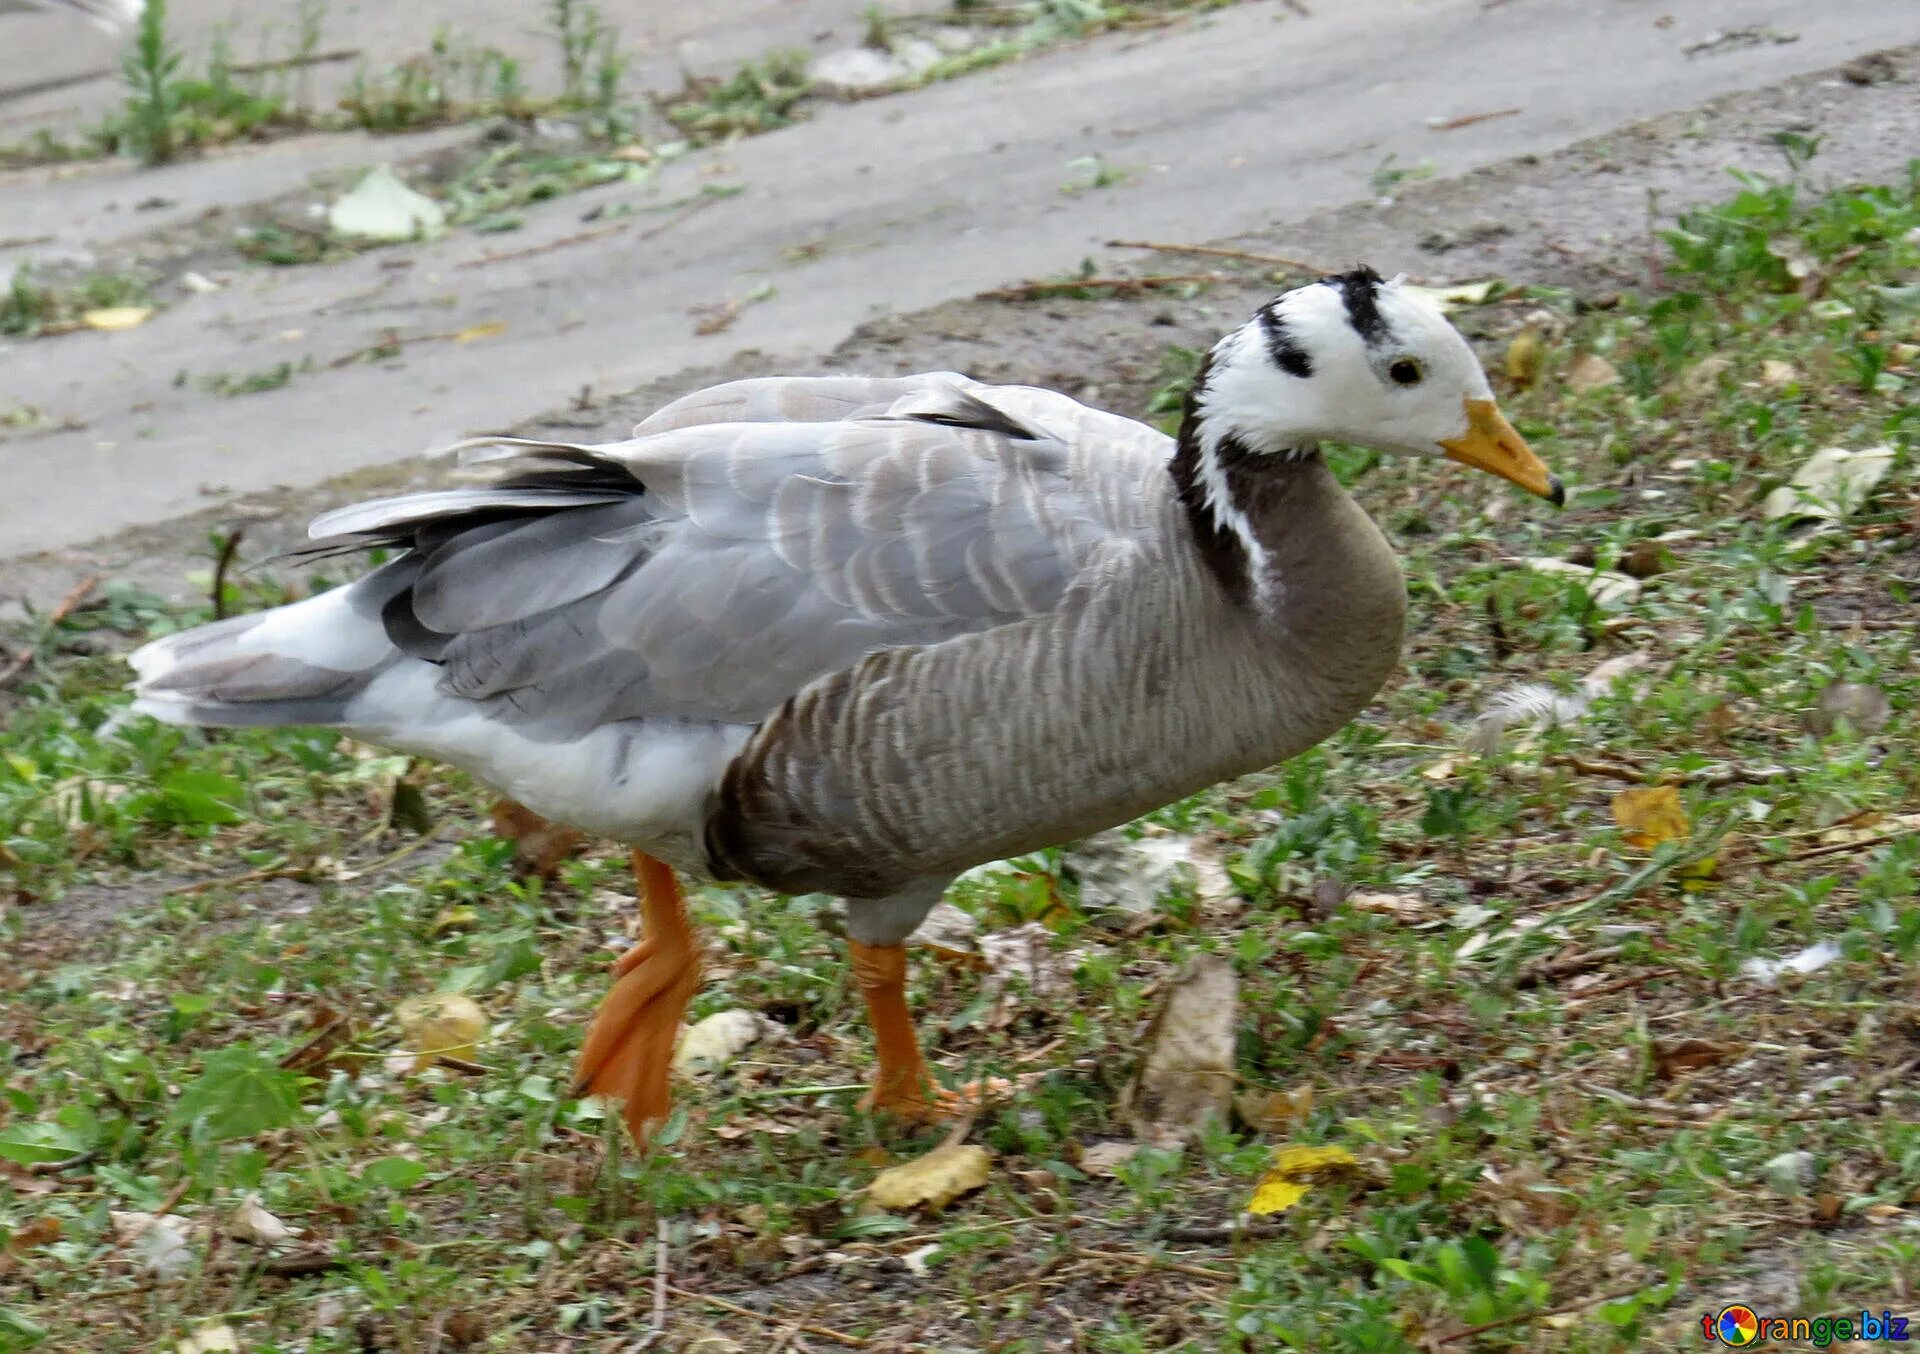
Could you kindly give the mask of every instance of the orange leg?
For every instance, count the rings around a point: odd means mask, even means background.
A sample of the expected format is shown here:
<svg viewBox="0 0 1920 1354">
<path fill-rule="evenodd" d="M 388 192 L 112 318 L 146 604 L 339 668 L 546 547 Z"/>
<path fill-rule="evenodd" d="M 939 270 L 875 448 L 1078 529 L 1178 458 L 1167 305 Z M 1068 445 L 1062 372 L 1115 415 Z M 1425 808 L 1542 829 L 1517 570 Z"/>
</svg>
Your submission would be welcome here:
<svg viewBox="0 0 1920 1354">
<path fill-rule="evenodd" d="M 950 1116 L 956 1108 L 956 1097 L 936 1083 L 923 1059 L 906 1001 L 906 951 L 904 945 L 872 946 L 850 941 L 854 973 L 865 998 L 875 1038 L 878 1065 L 873 1086 L 859 1102 L 863 1110 L 888 1112 L 908 1122 L 929 1123 Z"/>
<path fill-rule="evenodd" d="M 670 1109 L 669 1076 L 672 1051 L 687 1008 L 700 983 L 699 947 L 686 913 L 683 895 L 671 867 L 637 850 L 631 858 L 639 885 L 644 937 L 614 965 L 616 983 L 602 1003 L 577 1060 L 574 1094 L 604 1096 L 625 1101 L 625 1119 L 637 1143 L 645 1141 L 647 1125 L 664 1120 Z"/>
</svg>

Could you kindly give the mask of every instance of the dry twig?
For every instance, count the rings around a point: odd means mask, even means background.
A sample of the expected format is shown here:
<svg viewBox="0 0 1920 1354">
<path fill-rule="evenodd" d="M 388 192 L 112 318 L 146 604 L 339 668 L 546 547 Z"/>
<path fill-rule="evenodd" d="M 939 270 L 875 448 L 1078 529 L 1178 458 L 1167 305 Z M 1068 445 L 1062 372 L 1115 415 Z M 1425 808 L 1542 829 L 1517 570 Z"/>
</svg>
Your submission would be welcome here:
<svg viewBox="0 0 1920 1354">
<path fill-rule="evenodd" d="M 758 1312 L 716 1296 L 682 1289 L 669 1283 L 666 1290 L 672 1295 L 703 1303 L 725 1311 L 771 1325 L 784 1325 L 791 1319 L 781 1315 Z M 798 1328 L 804 1332 L 854 1348 L 872 1348 L 873 1341 L 809 1322 L 801 1322 Z"/>
<path fill-rule="evenodd" d="M 1519 115 L 1522 111 L 1519 107 L 1514 107 L 1464 115 L 1429 123 L 1429 129 L 1436 132 L 1450 131 L 1492 120 Z"/>
<path fill-rule="evenodd" d="M 44 634 L 51 634 L 52 630 L 68 618 L 81 602 L 87 598 L 99 582 L 99 575 L 89 575 L 73 588 L 48 615 L 44 624 Z M 4 687 L 31 663 L 37 650 L 38 640 L 26 645 L 0 673 L 0 687 Z"/>
<path fill-rule="evenodd" d="M 244 525 L 236 528 L 224 538 L 217 558 L 210 589 L 213 616 L 215 620 L 226 619 L 227 613 L 224 591 L 227 577 L 238 548 L 245 535 Z"/>
<path fill-rule="evenodd" d="M 1218 246 L 1163 242 L 1123 240 L 1108 240 L 1108 247 L 1141 249 L 1159 252 L 1223 258 L 1283 267 L 1317 275 L 1329 275 L 1331 271 L 1310 262 L 1291 257 L 1253 252 Z"/>
<path fill-rule="evenodd" d="M 1219 274 L 1209 273 L 1152 275 L 1136 278 L 1114 278 L 1098 277 L 1022 283 L 1012 287 L 983 291 L 977 294 L 978 299 L 1011 301 L 1032 299 L 1097 288 L 1121 292 L 1136 292 L 1174 285 L 1211 283 L 1221 280 Z"/>
</svg>

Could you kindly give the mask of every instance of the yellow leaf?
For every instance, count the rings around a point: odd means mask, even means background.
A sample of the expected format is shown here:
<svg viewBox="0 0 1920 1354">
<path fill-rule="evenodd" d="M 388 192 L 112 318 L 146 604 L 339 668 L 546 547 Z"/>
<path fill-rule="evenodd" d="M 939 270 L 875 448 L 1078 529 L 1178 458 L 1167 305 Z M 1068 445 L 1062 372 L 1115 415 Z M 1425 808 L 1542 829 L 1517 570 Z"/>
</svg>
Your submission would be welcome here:
<svg viewBox="0 0 1920 1354">
<path fill-rule="evenodd" d="M 1463 307 L 1484 304 L 1498 283 L 1492 279 L 1475 282 L 1461 283 L 1440 287 L 1429 287 L 1403 283 L 1401 287 L 1402 292 L 1416 294 L 1430 301 L 1444 312 L 1449 313 Z"/>
<path fill-rule="evenodd" d="M 89 328 L 105 331 L 118 331 L 131 329 L 145 322 L 153 313 L 153 307 L 129 306 L 93 309 L 82 313 L 82 321 Z"/>
<path fill-rule="evenodd" d="M 1684 838 L 1690 834 L 1690 824 L 1677 787 L 1665 785 L 1646 789 L 1630 789 L 1619 792 L 1612 800 L 1612 812 L 1624 843 L 1640 849 L 1651 850 L 1666 842 Z"/>
<path fill-rule="evenodd" d="M 1528 388 L 1537 382 L 1544 363 L 1545 345 L 1538 331 L 1529 326 L 1513 337 L 1509 344 L 1505 358 L 1506 375 L 1518 386 Z"/>
<path fill-rule="evenodd" d="M 456 993 L 438 993 L 404 1002 L 395 1011 L 407 1041 L 415 1053 L 414 1070 L 423 1070 L 442 1057 L 470 1060 L 475 1052 L 475 1044 L 488 1027 L 485 1013 L 470 997 Z"/>
<path fill-rule="evenodd" d="M 454 343 L 463 344 L 498 336 L 507 332 L 508 325 L 504 322 L 487 322 L 466 327 L 454 334 Z"/>
<path fill-rule="evenodd" d="M 1248 1211 L 1256 1215 L 1265 1215 L 1284 1211 L 1305 1197 L 1309 1187 L 1307 1183 L 1276 1176 L 1271 1171 L 1260 1180 L 1248 1206 Z"/>
<path fill-rule="evenodd" d="M 431 932 L 437 935 L 469 928 L 475 926 L 479 920 L 478 912 L 471 906 L 460 904 L 443 909 L 435 918 L 431 927 Z"/>
<path fill-rule="evenodd" d="M 1716 855 L 1709 855 L 1701 858 L 1679 869 L 1677 873 L 1683 891 L 1692 893 L 1706 891 L 1717 878 L 1718 860 Z"/>
<path fill-rule="evenodd" d="M 1304 1198 L 1310 1187 L 1322 1177 L 1344 1173 L 1357 1166 L 1357 1161 L 1346 1148 L 1334 1145 L 1316 1147 L 1290 1144 L 1276 1149 L 1273 1163 L 1260 1180 L 1248 1205 L 1249 1213 L 1261 1215 L 1283 1211 Z"/>
<path fill-rule="evenodd" d="M 1312 1110 L 1314 1102 L 1314 1088 L 1308 1083 L 1289 1091 L 1248 1091 L 1237 1096 L 1234 1103 L 1235 1111 L 1243 1122 L 1257 1131 L 1275 1134 L 1287 1132 L 1306 1119 Z"/>
<path fill-rule="evenodd" d="M 903 1210 L 921 1207 L 936 1211 L 963 1195 L 984 1187 L 989 1178 L 992 1155 L 986 1148 L 975 1145 L 944 1144 L 921 1158 L 879 1172 L 868 1191 L 873 1201 L 885 1209 Z"/>
</svg>

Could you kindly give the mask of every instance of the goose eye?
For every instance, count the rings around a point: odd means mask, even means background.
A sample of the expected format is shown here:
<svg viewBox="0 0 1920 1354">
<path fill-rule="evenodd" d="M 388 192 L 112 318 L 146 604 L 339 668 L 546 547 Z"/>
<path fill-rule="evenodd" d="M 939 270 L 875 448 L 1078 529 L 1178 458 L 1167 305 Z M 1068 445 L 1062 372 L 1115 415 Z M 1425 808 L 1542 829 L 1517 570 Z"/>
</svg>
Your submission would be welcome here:
<svg viewBox="0 0 1920 1354">
<path fill-rule="evenodd" d="M 1388 374 L 1394 382 L 1403 386 L 1417 385 L 1423 377 L 1423 371 L 1418 361 L 1411 358 L 1401 358 L 1394 361 L 1388 369 Z"/>
</svg>

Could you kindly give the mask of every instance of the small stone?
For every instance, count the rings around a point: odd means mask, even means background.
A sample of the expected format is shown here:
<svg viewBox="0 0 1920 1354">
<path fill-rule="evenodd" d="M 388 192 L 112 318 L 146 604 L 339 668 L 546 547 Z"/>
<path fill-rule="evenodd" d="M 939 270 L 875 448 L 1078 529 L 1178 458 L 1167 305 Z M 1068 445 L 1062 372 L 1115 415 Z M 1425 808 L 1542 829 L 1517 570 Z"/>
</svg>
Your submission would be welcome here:
<svg viewBox="0 0 1920 1354">
<path fill-rule="evenodd" d="M 1606 359 L 1598 354 L 1589 352 L 1576 357 L 1566 372 L 1565 380 L 1568 387 L 1579 394 L 1617 385 L 1621 378 L 1616 368 Z"/>
<path fill-rule="evenodd" d="M 1823 690 L 1814 708 L 1806 713 L 1803 722 L 1808 731 L 1822 737 L 1833 734 L 1843 722 L 1860 734 L 1875 734 L 1885 728 L 1890 719 L 1891 703 L 1885 692 L 1877 686 L 1857 683 L 1833 683 Z"/>
<path fill-rule="evenodd" d="M 1816 1159 L 1811 1152 L 1801 1150 L 1776 1155 L 1761 1166 L 1761 1174 L 1770 1188 L 1780 1195 L 1796 1195 L 1812 1178 Z"/>
<path fill-rule="evenodd" d="M 1729 359 L 1717 356 L 1707 358 L 1695 364 L 1683 377 L 1682 384 L 1686 392 L 1695 396 L 1711 393 L 1717 388 L 1723 375 L 1731 369 L 1733 363 Z"/>
<path fill-rule="evenodd" d="M 861 98 L 895 88 L 928 70 L 944 59 L 947 54 L 936 42 L 915 38 L 900 43 L 885 51 L 865 46 L 844 49 L 824 54 L 810 64 L 807 75 L 816 92 L 847 99 Z"/>
<path fill-rule="evenodd" d="M 931 41 L 943 54 L 956 55 L 972 50 L 980 41 L 974 30 L 962 26 L 946 25 L 935 28 L 929 36 Z"/>
<path fill-rule="evenodd" d="M 1893 61 L 1883 53 L 1871 53 L 1855 59 L 1842 67 L 1842 75 L 1849 82 L 1856 85 L 1868 86 L 1892 80 L 1897 73 Z"/>
</svg>

